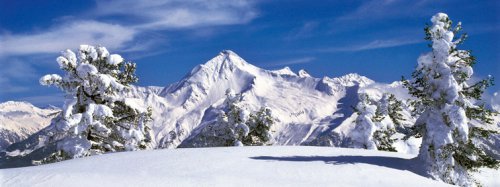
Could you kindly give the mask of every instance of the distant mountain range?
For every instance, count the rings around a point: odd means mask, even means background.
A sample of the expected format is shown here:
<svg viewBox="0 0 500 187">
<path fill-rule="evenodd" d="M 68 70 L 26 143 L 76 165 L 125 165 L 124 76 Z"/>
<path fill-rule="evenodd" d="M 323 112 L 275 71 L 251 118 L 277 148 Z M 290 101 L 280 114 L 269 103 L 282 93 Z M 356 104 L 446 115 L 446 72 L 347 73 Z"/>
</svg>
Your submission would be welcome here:
<svg viewBox="0 0 500 187">
<path fill-rule="evenodd" d="M 43 109 L 36 107 L 31 104 L 26 102 L 21 102 L 9 101 L 0 104 L 0 150 L 11 144 L 25 139 L 29 136 L 33 134 L 43 128 L 49 125 L 52 118 L 58 114 L 60 110 L 54 107 Z"/>
</svg>

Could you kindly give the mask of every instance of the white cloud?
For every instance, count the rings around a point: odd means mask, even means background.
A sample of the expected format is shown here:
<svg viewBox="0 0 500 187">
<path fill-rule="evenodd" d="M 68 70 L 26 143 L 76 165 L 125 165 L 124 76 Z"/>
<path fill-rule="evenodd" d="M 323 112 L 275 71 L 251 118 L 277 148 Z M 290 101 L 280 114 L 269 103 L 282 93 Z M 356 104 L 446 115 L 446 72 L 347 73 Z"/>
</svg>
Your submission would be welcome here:
<svg viewBox="0 0 500 187">
<path fill-rule="evenodd" d="M 56 53 L 65 49 L 78 47 L 81 44 L 98 44 L 103 45 L 111 49 L 116 49 L 123 48 L 125 43 L 131 41 L 137 33 L 136 30 L 117 25 L 104 23 L 95 21 L 70 21 L 70 22 L 54 27 L 42 32 L 29 34 L 20 34 L 4 35 L 0 37 L 0 56 L 11 56 L 50 53 Z"/>
<path fill-rule="evenodd" d="M 401 46 L 413 44 L 420 43 L 424 42 L 424 40 L 420 40 L 414 39 L 416 40 L 406 39 L 391 39 L 389 40 L 375 40 L 368 43 L 342 47 L 338 47 L 319 49 L 316 51 L 321 52 L 352 52 L 370 50 L 374 49 L 387 48 Z"/>
<path fill-rule="evenodd" d="M 312 36 L 313 31 L 319 26 L 319 23 L 314 21 L 308 21 L 310 22 L 306 22 L 299 27 L 291 31 L 285 39 L 286 40 L 291 40 L 300 38 L 304 38 Z"/>
<path fill-rule="evenodd" d="M 35 69 L 28 63 L 26 63 L 17 59 L 9 59 L 8 63 L 3 63 L 0 69 L 0 83 L 1 93 L 15 93 L 22 92 L 30 90 L 30 87 L 25 85 L 20 83 L 22 83 L 30 80 L 36 78 L 37 74 Z"/>
<path fill-rule="evenodd" d="M 397 18 L 403 16 L 417 16 L 430 14 L 436 11 L 433 6 L 425 7 L 430 4 L 430 0 L 418 0 L 409 2 L 402 0 L 372 0 L 370 1 L 364 1 L 357 9 L 342 16 L 338 17 L 337 21 L 367 20 L 381 19 L 386 18 Z M 443 3 L 441 2 L 432 2 L 432 4 Z M 411 13 L 408 12 L 411 11 Z"/>
<path fill-rule="evenodd" d="M 17 56 L 39 54 L 52 54 L 68 48 L 75 48 L 82 44 L 103 45 L 112 50 L 118 50 L 125 52 L 145 51 L 166 40 L 158 40 L 146 37 L 153 31 L 172 29 L 188 29 L 209 26 L 237 24 L 244 24 L 255 18 L 257 14 L 254 8 L 254 3 L 245 0 L 227 1 L 210 1 L 198 0 L 192 1 L 170 0 L 126 0 L 122 1 L 114 0 L 96 1 L 97 6 L 93 9 L 85 11 L 89 13 L 79 16 L 82 20 L 63 19 L 56 25 L 42 31 L 22 34 L 18 33 L 0 35 L 0 57 Z M 99 19 L 108 21 L 95 21 Z"/>
<path fill-rule="evenodd" d="M 287 60 L 279 61 L 265 63 L 261 63 L 259 64 L 263 64 L 264 67 L 270 67 L 283 66 L 299 64 L 310 63 L 316 59 L 315 57 L 302 57 L 304 58 L 291 59 Z"/>
<path fill-rule="evenodd" d="M 246 23 L 256 17 L 257 13 L 252 2 L 244 0 L 228 1 L 214 1 L 196 0 L 192 1 L 174 0 L 112 0 L 108 1 L 96 1 L 97 5 L 96 14 L 100 16 L 116 16 L 125 18 L 129 18 L 133 20 L 140 20 L 140 23 L 136 23 L 133 27 L 147 30 L 170 29 L 194 28 L 206 26 L 238 24 Z"/>
</svg>

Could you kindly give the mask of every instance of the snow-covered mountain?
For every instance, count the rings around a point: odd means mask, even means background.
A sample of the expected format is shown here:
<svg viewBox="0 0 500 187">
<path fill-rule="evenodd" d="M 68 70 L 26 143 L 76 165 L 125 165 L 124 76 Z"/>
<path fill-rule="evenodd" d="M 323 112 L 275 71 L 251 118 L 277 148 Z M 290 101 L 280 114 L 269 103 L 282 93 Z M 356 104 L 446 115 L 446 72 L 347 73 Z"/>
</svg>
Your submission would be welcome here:
<svg viewBox="0 0 500 187">
<path fill-rule="evenodd" d="M 34 106 L 31 104 L 26 102 L 22 102 L 8 101 L 9 102 L 0 103 L 0 150 L 4 149 L 4 148 L 13 143 L 18 142 L 25 139 L 29 136 L 43 128 L 49 125 L 51 120 L 59 111 L 59 109 L 51 107 L 46 109 L 42 109 Z"/>
<path fill-rule="evenodd" d="M 188 141 L 197 136 L 199 131 L 216 118 L 216 112 L 225 98 L 226 89 L 232 89 L 235 93 L 242 93 L 244 106 L 249 110 L 254 111 L 262 107 L 267 107 L 272 109 L 274 116 L 278 121 L 272 129 L 275 145 L 299 145 L 312 140 L 323 132 L 334 129 L 353 114 L 352 106 L 356 106 L 360 89 L 375 82 L 367 78 L 356 74 L 350 74 L 336 78 L 316 78 L 312 77 L 302 69 L 298 75 L 287 68 L 273 71 L 261 69 L 248 63 L 232 51 L 226 50 L 204 64 L 197 66 L 180 81 L 164 88 L 161 92 L 157 93 L 157 88 L 136 90 L 132 96 L 144 101 L 144 105 L 153 107 L 153 129 L 155 133 L 155 140 L 157 147 L 189 147 Z"/>
<path fill-rule="evenodd" d="M 410 98 L 400 82 L 389 84 L 376 83 L 366 77 L 355 74 L 350 74 L 335 78 L 326 77 L 320 78 L 315 78 L 302 69 L 296 73 L 286 67 L 279 70 L 265 70 L 248 63 L 232 51 L 226 50 L 207 62 L 196 67 L 178 82 L 164 87 L 132 87 L 131 91 L 127 93 L 128 103 L 134 103 L 139 106 L 152 108 L 152 118 L 153 142 L 156 148 L 190 147 L 203 128 L 214 121 L 219 111 L 223 106 L 226 90 L 230 89 L 242 95 L 242 103 L 245 108 L 253 112 L 263 107 L 267 107 L 271 109 L 276 122 L 271 129 L 274 145 L 313 145 L 346 147 L 349 143 L 349 137 L 354 128 L 354 121 L 357 115 L 352 108 L 358 104 L 358 93 L 366 93 L 371 98 L 377 100 L 381 98 L 384 93 L 393 93 L 400 101 Z M 23 141 L 9 147 L 0 155 L 18 156 L 26 155 L 35 151 L 40 154 L 45 154 L 56 147 L 46 146 L 54 127 L 49 126 Z M 394 145 L 398 152 L 416 154 L 420 144 L 420 139 L 411 138 L 405 141 L 399 139 Z M 407 108 L 403 113 L 406 124 L 412 125 L 414 121 Z M 23 160 L 35 160 L 40 157 L 33 153 L 30 157 Z M 11 162 L 7 164 L 17 165 Z"/>
<path fill-rule="evenodd" d="M 318 78 L 313 77 L 303 70 L 295 73 L 288 67 L 278 70 L 265 70 L 248 63 L 232 51 L 226 50 L 204 64 L 199 65 L 178 82 L 165 87 L 132 87 L 131 91 L 127 93 L 128 101 L 144 107 L 151 107 L 153 111 L 153 120 L 152 124 L 154 136 L 153 140 L 155 147 L 160 148 L 190 147 L 190 140 L 194 139 L 205 126 L 216 119 L 217 112 L 222 105 L 227 88 L 243 96 L 242 105 L 252 112 L 264 107 L 271 108 L 276 121 L 271 130 L 274 138 L 273 145 L 318 145 L 337 146 L 352 130 L 352 123 L 356 116 L 352 107 L 358 103 L 358 92 L 365 92 L 374 98 L 380 98 L 383 92 L 390 92 L 401 98 L 408 97 L 397 82 L 389 85 L 376 83 L 368 78 L 355 74 L 349 74 L 341 77 L 333 78 L 328 77 Z M 8 147 L 5 154 L 12 156 L 25 155 L 37 150 L 41 152 L 52 149 L 44 147 L 54 128 L 49 126 L 26 140 Z M 401 143 L 400 149 L 405 152 L 415 152 L 415 145 L 406 145 L 409 143 Z M 332 132 L 336 132 L 334 141 L 326 143 L 320 139 L 331 136 Z M 412 144 L 418 144 L 419 142 L 408 142 Z"/>
</svg>

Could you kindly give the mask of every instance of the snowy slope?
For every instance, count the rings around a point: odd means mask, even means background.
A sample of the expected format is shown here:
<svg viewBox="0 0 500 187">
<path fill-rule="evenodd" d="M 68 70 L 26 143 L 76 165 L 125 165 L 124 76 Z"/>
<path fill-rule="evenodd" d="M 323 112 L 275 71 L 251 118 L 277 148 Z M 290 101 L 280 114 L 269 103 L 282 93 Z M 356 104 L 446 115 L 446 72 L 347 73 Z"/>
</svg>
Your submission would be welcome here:
<svg viewBox="0 0 500 187">
<path fill-rule="evenodd" d="M 322 147 L 282 146 L 272 147 L 241 147 L 162 150 L 116 153 L 71 160 L 57 163 L 33 167 L 0 170 L 0 186 L 450 186 L 444 183 L 433 180 L 420 175 L 418 165 L 414 165 L 410 155 L 396 153 L 351 149 Z M 500 186 L 499 171 L 488 170 L 480 175 L 481 182 L 486 186 Z"/>
<path fill-rule="evenodd" d="M 42 109 L 36 107 L 29 103 L 25 102 L 21 102 L 9 101 L 0 104 L 0 151 L 6 147 L 11 144 L 25 139 L 29 136 L 50 124 L 51 119 L 59 112 L 59 109 L 54 108 Z"/>
</svg>

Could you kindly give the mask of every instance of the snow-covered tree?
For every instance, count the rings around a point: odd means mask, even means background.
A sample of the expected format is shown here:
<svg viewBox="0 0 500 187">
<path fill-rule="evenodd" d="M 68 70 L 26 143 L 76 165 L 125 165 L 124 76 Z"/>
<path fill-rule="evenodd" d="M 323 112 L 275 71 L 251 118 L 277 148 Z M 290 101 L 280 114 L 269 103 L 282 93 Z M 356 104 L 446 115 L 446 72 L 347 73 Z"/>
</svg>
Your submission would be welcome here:
<svg viewBox="0 0 500 187">
<path fill-rule="evenodd" d="M 388 93 L 384 93 L 379 101 L 376 102 L 377 109 L 374 116 L 372 120 L 375 122 L 377 128 L 373 134 L 373 138 L 378 150 L 388 151 L 395 152 L 397 151 L 393 145 L 396 139 L 392 137 L 397 133 L 396 126 L 402 129 L 401 120 L 403 120 L 402 110 L 402 102 L 396 99 L 394 95 Z"/>
<path fill-rule="evenodd" d="M 372 119 L 376 116 L 377 106 L 373 104 L 367 94 L 361 93 L 359 96 L 359 102 L 355 108 L 358 115 L 355 121 L 355 125 L 354 129 L 351 134 L 352 147 L 357 148 L 373 149 L 377 150 L 377 146 L 373 140 L 373 134 L 377 129 L 376 125 Z"/>
<path fill-rule="evenodd" d="M 475 138 L 481 134 L 487 136 L 491 131 L 485 130 L 483 126 L 471 126 L 469 120 L 479 120 L 485 125 L 490 122 L 493 112 L 476 104 L 485 89 L 493 83 L 491 78 L 473 84 L 469 84 L 473 71 L 472 67 L 476 60 L 467 50 L 458 50 L 457 46 L 465 40 L 466 34 L 456 39 L 455 35 L 461 30 L 461 22 L 454 29 L 451 21 L 445 13 L 438 13 L 431 18 L 432 25 L 425 28 L 426 39 L 432 42 L 430 46 L 433 51 L 419 57 L 417 69 L 412 75 L 412 80 L 404 81 L 404 85 L 417 100 L 423 110 L 417 120 L 415 125 L 417 132 L 423 135 L 423 139 L 418 158 L 422 161 L 430 175 L 439 180 L 452 184 L 463 186 L 471 186 L 476 185 L 470 176 L 470 172 L 480 167 L 498 167 L 499 162 L 485 153 L 483 149 L 476 145 Z"/>
<path fill-rule="evenodd" d="M 385 93 L 380 100 L 377 101 L 372 99 L 365 93 L 361 93 L 359 96 L 359 102 L 355 109 L 358 115 L 355 121 L 355 126 L 350 138 L 351 138 L 352 143 L 351 147 L 389 151 L 395 152 L 397 150 L 392 146 L 396 139 L 392 136 L 397 133 L 394 127 L 395 122 L 390 117 L 391 111 L 395 115 L 399 114 L 399 111 L 393 111 L 394 108 L 393 103 L 394 98 L 391 99 L 392 94 Z"/>
<path fill-rule="evenodd" d="M 248 127 L 249 127 L 250 131 L 243 141 L 243 144 L 247 146 L 248 145 L 267 145 L 272 138 L 271 132 L 270 134 L 270 129 L 275 122 L 274 123 L 274 118 L 272 116 L 272 112 L 270 108 L 262 108 L 254 114 L 250 114 L 250 117 L 247 123 Z"/>
<path fill-rule="evenodd" d="M 403 102 L 395 98 L 394 94 L 386 94 L 384 95 L 389 95 L 387 101 L 388 99 L 388 106 L 387 104 L 388 109 L 387 110 L 388 114 L 387 114 L 392 121 L 396 126 L 402 126 L 402 121 L 404 121 L 405 120 L 402 113 L 403 111 Z"/>
<path fill-rule="evenodd" d="M 41 161 L 50 162 L 72 158 L 118 151 L 128 151 L 151 148 L 150 128 L 147 124 L 151 119 L 151 111 L 134 103 L 121 95 L 128 90 L 128 85 L 135 83 L 138 79 L 135 75 L 136 63 L 125 62 L 121 56 L 116 54 L 110 54 L 106 48 L 99 46 L 81 45 L 77 55 L 69 49 L 62 52 L 62 56 L 58 57 L 57 61 L 61 69 L 66 73 L 62 76 L 54 74 L 44 75 L 40 80 L 41 85 L 53 85 L 65 92 L 66 100 L 62 112 L 53 122 L 57 130 L 53 135 L 54 139 L 60 139 L 57 143 L 57 151 Z"/>
<path fill-rule="evenodd" d="M 230 88 L 226 92 L 226 98 L 224 101 L 223 109 L 220 110 L 216 120 L 203 128 L 198 136 L 183 146 L 190 147 L 203 147 L 226 146 L 244 146 L 267 145 L 272 138 L 270 130 L 275 120 L 272 116 L 272 111 L 268 108 L 262 108 L 258 111 L 254 113 L 250 113 L 249 110 L 242 106 L 241 102 L 242 98 L 242 94 L 235 94 Z"/>
<path fill-rule="evenodd" d="M 220 111 L 216 121 L 204 128 L 201 135 L 197 141 L 195 141 L 195 144 L 202 144 L 200 145 L 194 145 L 197 146 L 243 146 L 243 140 L 248 134 L 250 130 L 246 123 L 249 117 L 250 113 L 239 105 L 242 98 L 241 94 L 235 94 L 230 88 L 226 92 L 226 98 L 224 102 L 224 109 Z"/>
</svg>

